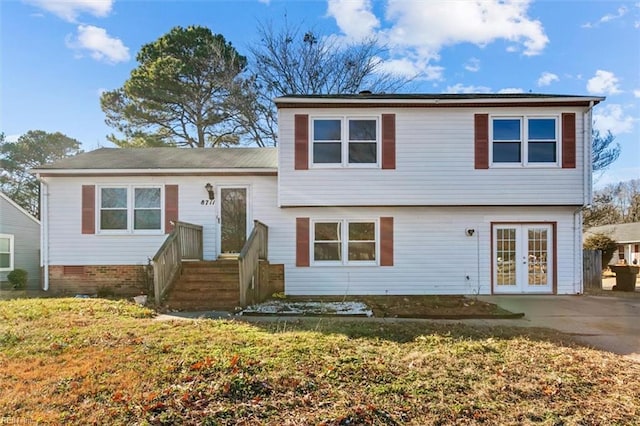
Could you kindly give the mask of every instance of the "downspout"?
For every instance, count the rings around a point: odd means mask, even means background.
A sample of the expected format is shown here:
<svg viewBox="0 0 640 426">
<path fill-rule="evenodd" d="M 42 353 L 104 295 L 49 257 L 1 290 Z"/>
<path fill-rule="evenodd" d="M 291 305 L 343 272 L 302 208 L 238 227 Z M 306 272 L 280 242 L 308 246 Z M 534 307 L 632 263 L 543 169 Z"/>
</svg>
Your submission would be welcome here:
<svg viewBox="0 0 640 426">
<path fill-rule="evenodd" d="M 594 102 L 590 101 L 588 106 L 583 113 L 583 199 L 582 206 L 574 211 L 574 223 L 575 253 L 578 258 L 574 263 L 574 277 L 573 294 L 584 293 L 583 276 L 582 235 L 582 212 L 585 208 L 589 208 L 592 203 L 592 110 L 594 106 Z"/>
<path fill-rule="evenodd" d="M 45 292 L 49 290 L 49 208 L 48 210 L 49 199 L 48 186 L 45 181 L 39 174 L 35 175 L 40 182 L 41 204 L 40 218 L 41 220 L 41 262 L 43 269 L 43 284 L 42 288 Z"/>
</svg>

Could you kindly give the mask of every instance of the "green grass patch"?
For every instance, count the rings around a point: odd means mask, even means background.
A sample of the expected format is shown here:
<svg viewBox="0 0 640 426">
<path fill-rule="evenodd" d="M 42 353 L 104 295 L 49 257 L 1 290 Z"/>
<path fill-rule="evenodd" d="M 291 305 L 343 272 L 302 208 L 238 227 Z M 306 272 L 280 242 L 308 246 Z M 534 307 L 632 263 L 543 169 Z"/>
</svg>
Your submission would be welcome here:
<svg viewBox="0 0 640 426">
<path fill-rule="evenodd" d="M 238 321 L 208 320 L 159 322 L 152 318 L 153 312 L 128 302 L 93 299 L 0 300 L 0 411 L 4 417 L 50 424 L 314 424 L 335 425 L 358 424 L 633 424 L 640 415 L 640 365 L 611 354 L 578 346 L 562 334 L 544 330 L 472 327 L 407 321 L 390 323 L 313 318 L 284 322 L 246 323 Z"/>
</svg>

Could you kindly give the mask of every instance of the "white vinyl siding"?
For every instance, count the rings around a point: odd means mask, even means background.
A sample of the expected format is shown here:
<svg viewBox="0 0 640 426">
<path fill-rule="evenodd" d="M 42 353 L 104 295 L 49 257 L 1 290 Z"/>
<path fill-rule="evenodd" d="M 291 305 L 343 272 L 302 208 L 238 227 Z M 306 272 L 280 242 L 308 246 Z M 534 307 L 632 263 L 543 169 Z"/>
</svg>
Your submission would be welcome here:
<svg viewBox="0 0 640 426">
<path fill-rule="evenodd" d="M 286 293 L 294 295 L 401 294 L 491 294 L 491 223 L 557 221 L 557 273 L 559 294 L 573 294 L 581 292 L 581 269 L 580 228 L 575 228 L 573 207 L 333 207 L 278 208 L 276 204 L 277 178 L 267 176 L 217 176 L 174 177 L 147 177 L 148 183 L 158 185 L 179 184 L 179 220 L 202 225 L 204 229 L 204 258 L 210 260 L 217 258 L 217 214 L 215 205 L 202 205 L 200 200 L 209 198 L 203 186 L 209 181 L 216 186 L 245 186 L 249 188 L 250 223 L 258 219 L 269 227 L 269 263 L 285 265 Z M 146 265 L 168 235 L 144 235 L 133 234 L 104 236 L 81 234 L 81 186 L 86 184 L 125 186 L 132 178 L 120 177 L 84 178 L 49 178 L 50 235 L 49 236 L 51 265 Z M 313 220 L 358 222 L 369 218 L 394 217 L 394 267 L 364 265 L 357 267 L 335 265 L 320 267 L 295 267 L 296 246 L 295 235 L 296 217 L 309 217 Z M 465 229 L 476 229 L 472 237 L 467 236 Z M 135 177 L 136 184 L 144 184 L 144 178 Z"/>
<path fill-rule="evenodd" d="M 513 116 L 514 108 L 394 108 L 390 106 L 386 108 L 370 108 L 365 111 L 373 116 L 395 112 L 396 142 L 396 168 L 392 170 L 349 167 L 327 169 L 312 167 L 308 170 L 294 170 L 294 114 L 307 114 L 311 117 L 344 115 L 350 117 L 363 112 L 358 108 L 320 109 L 287 108 L 279 110 L 279 205 L 286 207 L 317 206 L 408 206 L 539 205 L 582 205 L 585 197 L 584 152 L 584 139 L 589 133 L 584 131 L 583 109 L 571 107 L 560 108 L 524 107 L 517 110 L 518 116 L 537 117 L 560 117 L 564 112 L 576 113 L 576 168 L 564 169 L 558 166 L 528 167 L 504 167 L 485 169 L 474 169 L 474 114 L 481 113 L 497 116 Z M 562 159 L 559 153 L 557 159 L 560 165 Z M 560 142 L 561 135 L 558 130 L 557 137 Z"/>
<path fill-rule="evenodd" d="M 27 289 L 38 289 L 40 285 L 40 223 L 34 218 L 12 202 L 4 198 L 4 195 L 0 195 L 0 233 L 6 238 L 8 235 L 12 241 L 11 256 L 12 264 L 11 268 L 2 268 L 0 271 L 0 282 L 7 282 L 7 275 L 12 271 L 9 269 L 22 269 L 27 271 Z"/>
</svg>

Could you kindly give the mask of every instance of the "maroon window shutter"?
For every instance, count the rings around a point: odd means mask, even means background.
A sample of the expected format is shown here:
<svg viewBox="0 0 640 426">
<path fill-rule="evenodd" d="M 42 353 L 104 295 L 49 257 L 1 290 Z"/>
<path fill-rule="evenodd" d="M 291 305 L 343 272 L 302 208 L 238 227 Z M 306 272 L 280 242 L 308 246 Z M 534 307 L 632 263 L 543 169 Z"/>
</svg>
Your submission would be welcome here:
<svg viewBox="0 0 640 426">
<path fill-rule="evenodd" d="M 575 113 L 562 113 L 562 168 L 576 168 L 576 117 Z"/>
<path fill-rule="evenodd" d="M 395 114 L 382 114 L 382 169 L 396 169 L 396 127 Z"/>
<path fill-rule="evenodd" d="M 308 166 L 309 122 L 308 115 L 295 115 L 294 126 L 294 134 L 295 142 L 294 140 L 295 158 L 295 170 L 307 170 Z"/>
<path fill-rule="evenodd" d="M 169 233 L 173 231 L 173 226 L 170 221 L 177 221 L 179 218 L 179 208 L 178 189 L 178 185 L 165 185 L 165 233 Z"/>
<path fill-rule="evenodd" d="M 82 197 L 81 228 L 82 234 L 95 234 L 95 185 L 82 185 Z"/>
<path fill-rule="evenodd" d="M 489 169 L 489 118 L 488 114 L 475 114 L 474 118 L 475 158 L 475 169 Z"/>
<path fill-rule="evenodd" d="M 310 233 L 310 223 L 309 218 L 296 218 L 296 266 L 301 267 L 308 267 L 310 264 L 310 249 L 309 245 Z"/>
<path fill-rule="evenodd" d="M 380 266 L 394 266 L 394 221 L 393 217 L 380 217 Z"/>
</svg>

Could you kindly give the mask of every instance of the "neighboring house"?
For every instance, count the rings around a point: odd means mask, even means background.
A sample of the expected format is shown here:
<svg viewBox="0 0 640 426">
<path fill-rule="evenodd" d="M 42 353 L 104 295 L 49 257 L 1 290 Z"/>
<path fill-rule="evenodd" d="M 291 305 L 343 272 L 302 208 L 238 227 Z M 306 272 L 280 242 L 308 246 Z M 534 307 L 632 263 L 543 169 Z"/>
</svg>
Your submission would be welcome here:
<svg viewBox="0 0 640 426">
<path fill-rule="evenodd" d="M 48 249 L 43 253 L 49 289 L 75 291 L 104 284 L 126 293 L 144 288 L 145 267 L 165 240 L 174 219 L 203 226 L 204 259 L 213 260 L 239 253 L 256 220 L 268 225 L 268 261 L 284 266 L 285 293 L 292 295 L 401 294 L 490 294 L 495 293 L 574 294 L 582 292 L 582 261 L 581 208 L 591 201 L 591 108 L 605 98 L 598 97 L 524 94 L 496 95 L 361 95 L 335 96 L 293 96 L 278 98 L 279 148 L 164 149 L 98 149 L 34 170 L 43 184 L 43 228 Z M 208 188 L 215 197 L 211 203 Z"/>
<path fill-rule="evenodd" d="M 21 269 L 27 271 L 28 276 L 27 289 L 40 289 L 40 222 L 7 196 L 0 192 L 0 281 L 3 289 L 8 287 L 7 276 L 12 270 Z"/>
<path fill-rule="evenodd" d="M 635 222 L 631 223 L 626 223 L 600 226 L 590 228 L 585 231 L 584 237 L 586 238 L 591 235 L 601 233 L 608 236 L 618 243 L 618 248 L 614 254 L 610 263 L 615 264 L 623 261 L 629 264 L 636 264 L 640 263 L 640 222 Z"/>
</svg>

